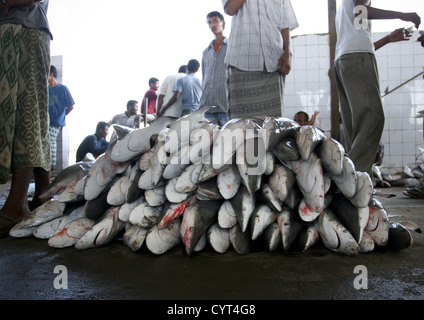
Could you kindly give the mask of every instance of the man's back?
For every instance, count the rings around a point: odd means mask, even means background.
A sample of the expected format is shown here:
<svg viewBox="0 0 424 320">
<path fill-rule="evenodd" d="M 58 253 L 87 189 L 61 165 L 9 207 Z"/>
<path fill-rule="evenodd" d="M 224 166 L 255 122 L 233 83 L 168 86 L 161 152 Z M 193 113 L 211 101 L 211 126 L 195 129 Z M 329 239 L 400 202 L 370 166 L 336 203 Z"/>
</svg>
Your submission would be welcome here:
<svg viewBox="0 0 424 320">
<path fill-rule="evenodd" d="M 66 111 L 67 107 L 73 106 L 75 103 L 69 90 L 65 85 L 59 84 L 51 88 L 49 85 L 49 109 L 50 125 L 57 127 L 62 127 L 66 126 L 66 119 L 65 121 Z"/>
<path fill-rule="evenodd" d="M 177 73 L 179 74 L 171 75 L 167 76 L 164 80 L 158 91 L 158 95 L 164 95 L 163 101 L 162 105 L 166 105 L 172 97 L 174 93 L 173 90 L 176 83 L 179 78 L 186 76 L 186 73 Z M 163 116 L 180 117 L 182 110 L 182 99 L 178 99 L 173 105 L 166 110 Z"/>
<path fill-rule="evenodd" d="M 182 102 L 182 110 L 185 111 L 189 110 L 192 111 L 196 110 L 198 108 L 202 94 L 202 84 L 200 79 L 196 77 L 194 73 L 191 73 L 186 76 L 177 80 L 174 88 L 174 92 L 177 91 L 181 92 Z"/>
</svg>

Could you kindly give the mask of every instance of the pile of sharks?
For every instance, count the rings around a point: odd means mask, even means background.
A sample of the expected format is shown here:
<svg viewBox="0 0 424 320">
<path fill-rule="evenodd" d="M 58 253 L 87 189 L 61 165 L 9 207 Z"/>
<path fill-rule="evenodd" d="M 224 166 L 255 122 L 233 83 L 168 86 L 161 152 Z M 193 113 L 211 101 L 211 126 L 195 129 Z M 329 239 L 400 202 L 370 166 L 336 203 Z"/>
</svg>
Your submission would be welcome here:
<svg viewBox="0 0 424 320">
<path fill-rule="evenodd" d="M 266 250 L 297 251 L 304 252 L 320 243 L 333 252 L 349 255 L 371 252 L 378 247 L 389 246 L 395 250 L 404 250 L 413 244 L 412 230 L 421 231 L 412 221 L 392 222 L 382 204 L 373 195 L 373 185 L 369 174 L 357 171 L 340 143 L 313 126 L 300 126 L 290 119 L 281 117 L 245 118 L 232 119 L 221 127 L 208 120 L 204 114 L 210 109 L 204 108 L 178 119 L 160 117 L 146 127 L 135 130 L 114 124 L 114 129 L 118 137 L 102 155 L 90 161 L 81 161 L 66 168 L 57 175 L 41 198 L 46 201 L 10 230 L 11 237 L 34 237 L 47 240 L 49 246 L 57 248 L 74 247 L 81 250 L 103 246 L 118 238 L 135 253 L 145 247 L 153 254 L 160 255 L 180 245 L 184 246 L 186 254 L 191 255 L 208 247 L 220 254 L 234 249 L 239 254 L 249 254 L 256 241 Z"/>
</svg>

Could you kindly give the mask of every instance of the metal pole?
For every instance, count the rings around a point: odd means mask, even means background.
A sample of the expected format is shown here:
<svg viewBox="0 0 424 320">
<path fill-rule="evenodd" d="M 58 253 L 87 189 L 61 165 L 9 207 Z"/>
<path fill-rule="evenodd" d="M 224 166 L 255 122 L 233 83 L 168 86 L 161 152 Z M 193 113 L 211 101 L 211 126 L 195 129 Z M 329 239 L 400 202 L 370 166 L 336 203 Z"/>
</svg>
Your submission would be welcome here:
<svg viewBox="0 0 424 320">
<path fill-rule="evenodd" d="M 144 127 L 148 126 L 147 125 L 147 114 L 148 102 L 148 98 L 145 98 L 144 103 L 144 111 L 143 109 L 144 115 Z"/>
<path fill-rule="evenodd" d="M 387 93 L 386 91 L 382 96 L 382 98 L 386 96 L 396 90 L 400 88 L 411 81 L 423 74 L 424 74 L 424 70 L 423 72 L 421 72 L 415 76 L 401 84 L 393 89 L 389 91 L 387 90 L 389 89 L 386 89 Z"/>
<path fill-rule="evenodd" d="M 337 39 L 335 24 L 335 17 L 337 9 L 337 5 L 336 0 L 328 0 L 328 16 L 330 55 L 330 67 L 329 74 L 331 90 L 331 137 L 339 141 L 340 139 L 340 125 L 341 121 L 339 107 L 339 100 L 336 83 L 335 76 L 334 66 L 335 50 Z"/>
</svg>

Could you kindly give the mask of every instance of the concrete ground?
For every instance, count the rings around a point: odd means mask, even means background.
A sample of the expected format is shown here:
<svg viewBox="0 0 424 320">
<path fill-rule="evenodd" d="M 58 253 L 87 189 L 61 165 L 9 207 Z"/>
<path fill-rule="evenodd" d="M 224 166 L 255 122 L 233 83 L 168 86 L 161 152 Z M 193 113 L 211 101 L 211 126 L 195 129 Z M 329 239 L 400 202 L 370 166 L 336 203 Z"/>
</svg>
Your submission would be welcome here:
<svg viewBox="0 0 424 320">
<path fill-rule="evenodd" d="M 207 247 L 201 252 L 188 256 L 181 245 L 160 256 L 156 256 L 144 248 L 135 253 L 118 239 L 102 247 L 82 251 L 74 248 L 56 249 L 48 246 L 47 241 L 34 238 L 15 238 L 9 237 L 0 239 L 0 300 L 60 300 L 64 299 L 81 300 L 165 300 L 173 307 L 175 300 L 365 300 L 424 300 L 424 233 L 413 232 L 413 245 L 401 252 L 384 248 L 354 256 L 341 255 L 330 251 L 321 245 L 310 249 L 304 253 L 296 252 L 284 253 L 281 248 L 274 252 L 266 252 L 259 242 L 253 246 L 251 254 L 241 255 L 231 249 L 224 254 L 217 253 Z M 404 187 L 394 187 L 386 189 L 378 189 L 379 193 L 396 195 L 391 198 L 377 197 L 383 204 L 392 222 L 411 219 L 424 230 L 424 200 L 410 198 L 402 194 Z M 356 289 L 357 285 L 367 285 L 367 289 Z M 356 266 L 362 266 L 359 272 L 354 270 Z M 62 280 L 67 275 L 67 282 Z"/>
</svg>

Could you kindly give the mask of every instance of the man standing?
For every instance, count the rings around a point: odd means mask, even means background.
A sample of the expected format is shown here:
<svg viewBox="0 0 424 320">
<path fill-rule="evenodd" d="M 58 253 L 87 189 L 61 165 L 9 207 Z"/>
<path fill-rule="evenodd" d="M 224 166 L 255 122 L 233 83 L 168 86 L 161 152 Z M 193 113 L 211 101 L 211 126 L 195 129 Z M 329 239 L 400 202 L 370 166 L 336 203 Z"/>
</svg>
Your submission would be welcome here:
<svg viewBox="0 0 424 320">
<path fill-rule="evenodd" d="M 57 138 L 62 128 L 66 126 L 66 122 L 65 118 L 74 108 L 74 101 L 70 92 L 68 88 L 64 85 L 58 83 L 57 78 L 57 71 L 56 67 L 52 65 L 50 68 L 50 72 L 48 81 L 49 85 L 49 109 L 50 125 L 49 129 L 51 150 L 52 164 L 51 166 L 53 171 L 56 167 L 57 151 Z"/>
<path fill-rule="evenodd" d="M 50 62 L 50 42 L 53 37 L 50 31 L 47 15 L 49 0 L 30 0 L 24 1 L 14 0 L 0 1 L 0 81 L 1 85 L 0 96 L 0 183 L 6 183 L 12 171 L 11 189 L 4 205 L 0 210 L 0 237 L 7 236 L 11 228 L 23 219 L 30 211 L 27 200 L 28 188 L 33 174 L 35 181 L 35 190 L 33 200 L 38 198 L 48 187 L 50 180 L 51 158 L 49 132 L 48 109 L 48 81 Z"/>
<path fill-rule="evenodd" d="M 202 63 L 202 81 L 203 91 L 199 106 L 200 108 L 208 106 L 212 106 L 216 107 L 205 114 L 205 117 L 213 121 L 217 121 L 218 124 L 222 126 L 228 121 L 228 104 L 226 86 L 226 66 L 224 61 L 227 50 L 227 41 L 223 33 L 225 27 L 225 23 L 223 15 L 216 11 L 212 11 L 207 16 L 207 23 L 215 38 L 203 52 Z"/>
<path fill-rule="evenodd" d="M 187 72 L 187 65 L 182 65 L 179 69 L 177 74 L 169 75 L 163 80 L 162 84 L 159 88 L 158 92 L 157 107 L 157 112 L 158 118 L 161 111 L 162 106 L 167 104 L 174 94 L 173 91 L 176 81 L 180 78 L 186 76 Z M 175 103 L 170 106 L 162 116 L 167 116 L 176 118 L 180 118 L 182 113 L 182 100 L 180 97 Z"/>
<path fill-rule="evenodd" d="M 275 0 L 271 1 L 255 0 L 222 0 L 225 12 L 229 15 L 233 16 L 231 33 L 229 39 L 227 53 L 225 61 L 228 67 L 229 118 L 264 116 L 281 116 L 283 105 L 283 96 L 285 77 L 290 72 L 292 56 L 290 46 L 290 31 L 299 26 L 291 4 L 290 0 Z"/>
<path fill-rule="evenodd" d="M 334 65 L 339 96 L 345 148 L 348 155 L 354 163 L 356 170 L 367 173 L 371 176 L 372 168 L 383 131 L 385 120 L 381 97 L 377 65 L 374 52 L 386 44 L 397 41 L 408 40 L 401 27 L 373 44 L 371 34 L 371 19 L 399 19 L 413 22 L 417 28 L 420 24 L 420 17 L 415 13 L 404 13 L 379 9 L 370 6 L 370 0 L 343 0 L 336 15 L 336 24 L 337 38 L 335 61 Z"/>
<path fill-rule="evenodd" d="M 145 104 L 147 99 L 147 114 L 152 114 L 152 115 L 156 114 L 156 107 L 157 93 L 156 93 L 159 87 L 159 81 L 158 79 L 153 77 L 149 79 L 149 90 L 146 92 L 142 101 L 141 108 L 141 112 L 144 116 Z M 149 120 L 149 116 L 147 119 Z"/>
<path fill-rule="evenodd" d="M 91 153 L 96 159 L 100 155 L 105 152 L 105 150 L 109 147 L 110 143 L 105 140 L 108 134 L 109 125 L 105 122 L 99 122 L 96 127 L 96 133 L 88 136 L 82 141 L 77 150 L 76 157 L 76 162 L 79 162 L 83 160 L 87 153 Z"/>
<path fill-rule="evenodd" d="M 201 64 L 195 59 L 191 59 L 187 65 L 188 74 L 184 77 L 178 79 L 175 85 L 173 90 L 174 94 L 170 100 L 161 108 L 159 116 L 162 116 L 170 106 L 171 106 L 178 100 L 181 95 L 182 99 L 182 116 L 187 115 L 194 111 L 198 109 L 202 92 L 202 84 L 200 79 L 195 76 Z"/>
</svg>

